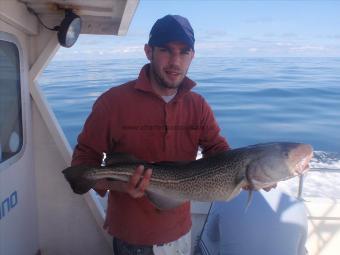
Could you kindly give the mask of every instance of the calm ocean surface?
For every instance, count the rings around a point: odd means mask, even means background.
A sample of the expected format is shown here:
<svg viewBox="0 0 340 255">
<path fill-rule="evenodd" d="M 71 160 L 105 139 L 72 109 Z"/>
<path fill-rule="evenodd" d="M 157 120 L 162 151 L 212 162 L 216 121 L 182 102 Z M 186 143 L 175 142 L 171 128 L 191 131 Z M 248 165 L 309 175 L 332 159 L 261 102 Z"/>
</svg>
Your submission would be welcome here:
<svg viewBox="0 0 340 255">
<path fill-rule="evenodd" d="M 314 161 L 315 167 L 324 166 L 340 169 L 340 58 L 196 58 L 193 62 L 188 76 L 198 83 L 195 90 L 204 96 L 212 107 L 222 130 L 222 134 L 226 136 L 232 148 L 258 143 L 276 141 L 286 141 L 310 143 L 317 152 Z M 72 147 L 75 145 L 77 136 L 96 98 L 103 92 L 112 87 L 136 78 L 146 59 L 114 59 L 113 60 L 65 61 L 53 61 L 44 72 L 39 81 L 44 92 Z"/>
</svg>

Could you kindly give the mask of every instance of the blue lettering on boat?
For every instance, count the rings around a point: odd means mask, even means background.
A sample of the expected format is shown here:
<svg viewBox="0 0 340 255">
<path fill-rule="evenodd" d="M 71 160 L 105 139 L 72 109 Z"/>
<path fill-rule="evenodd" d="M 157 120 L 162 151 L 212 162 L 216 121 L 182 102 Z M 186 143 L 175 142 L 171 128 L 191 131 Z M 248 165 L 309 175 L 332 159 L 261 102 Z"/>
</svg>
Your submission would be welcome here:
<svg viewBox="0 0 340 255">
<path fill-rule="evenodd" d="M 5 198 L 6 199 L 1 199 L 0 210 L 0 220 L 1 220 L 10 213 L 13 208 L 17 206 L 18 202 L 18 198 L 17 191 L 14 191 L 14 192 L 10 194 L 11 195 Z"/>
</svg>

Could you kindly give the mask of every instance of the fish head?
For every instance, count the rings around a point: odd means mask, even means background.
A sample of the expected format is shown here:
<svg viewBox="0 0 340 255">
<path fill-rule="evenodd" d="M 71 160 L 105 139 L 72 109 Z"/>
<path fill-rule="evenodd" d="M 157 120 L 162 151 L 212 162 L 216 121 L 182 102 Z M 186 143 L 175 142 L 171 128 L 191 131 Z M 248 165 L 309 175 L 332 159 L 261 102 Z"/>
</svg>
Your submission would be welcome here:
<svg viewBox="0 0 340 255">
<path fill-rule="evenodd" d="M 309 169 L 309 163 L 313 155 L 313 149 L 311 145 L 298 143 L 273 143 L 269 144 L 264 144 L 253 149 L 252 154 L 254 154 L 251 161 L 249 161 L 246 171 L 246 179 L 252 189 L 259 189 L 268 187 L 273 185 L 280 181 L 285 180 L 304 173 Z"/>
</svg>

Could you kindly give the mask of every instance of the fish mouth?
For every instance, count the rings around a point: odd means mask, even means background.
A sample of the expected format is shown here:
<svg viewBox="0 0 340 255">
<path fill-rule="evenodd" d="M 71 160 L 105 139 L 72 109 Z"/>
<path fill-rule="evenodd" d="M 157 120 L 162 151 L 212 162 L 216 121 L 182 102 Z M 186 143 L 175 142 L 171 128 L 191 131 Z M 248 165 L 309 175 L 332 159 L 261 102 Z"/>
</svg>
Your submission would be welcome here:
<svg viewBox="0 0 340 255">
<path fill-rule="evenodd" d="M 301 161 L 296 164 L 295 169 L 295 175 L 302 175 L 307 172 L 310 168 L 309 163 L 312 157 L 313 156 L 307 156 L 309 157 L 304 157 Z"/>
<path fill-rule="evenodd" d="M 290 152 L 289 158 L 294 162 L 296 162 L 294 167 L 293 168 L 293 174 L 294 176 L 299 175 L 301 175 L 305 173 L 309 170 L 309 163 L 313 156 L 313 149 L 311 145 L 307 144 L 300 144 Z"/>
</svg>

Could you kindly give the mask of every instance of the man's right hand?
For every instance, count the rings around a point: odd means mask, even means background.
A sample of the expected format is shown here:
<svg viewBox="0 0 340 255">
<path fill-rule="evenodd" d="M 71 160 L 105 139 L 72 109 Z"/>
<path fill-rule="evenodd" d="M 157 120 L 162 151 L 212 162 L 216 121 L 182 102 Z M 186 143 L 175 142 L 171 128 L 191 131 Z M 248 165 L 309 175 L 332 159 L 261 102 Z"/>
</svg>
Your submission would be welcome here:
<svg viewBox="0 0 340 255">
<path fill-rule="evenodd" d="M 143 196 L 145 192 L 145 191 L 148 187 L 152 173 L 152 169 L 146 169 L 144 172 L 144 167 L 143 165 L 139 165 L 136 169 L 134 173 L 130 178 L 128 182 L 117 181 L 113 181 L 105 179 L 99 180 L 96 184 L 95 189 L 113 190 L 116 191 L 127 193 L 132 197 L 135 198 L 139 198 Z"/>
</svg>

